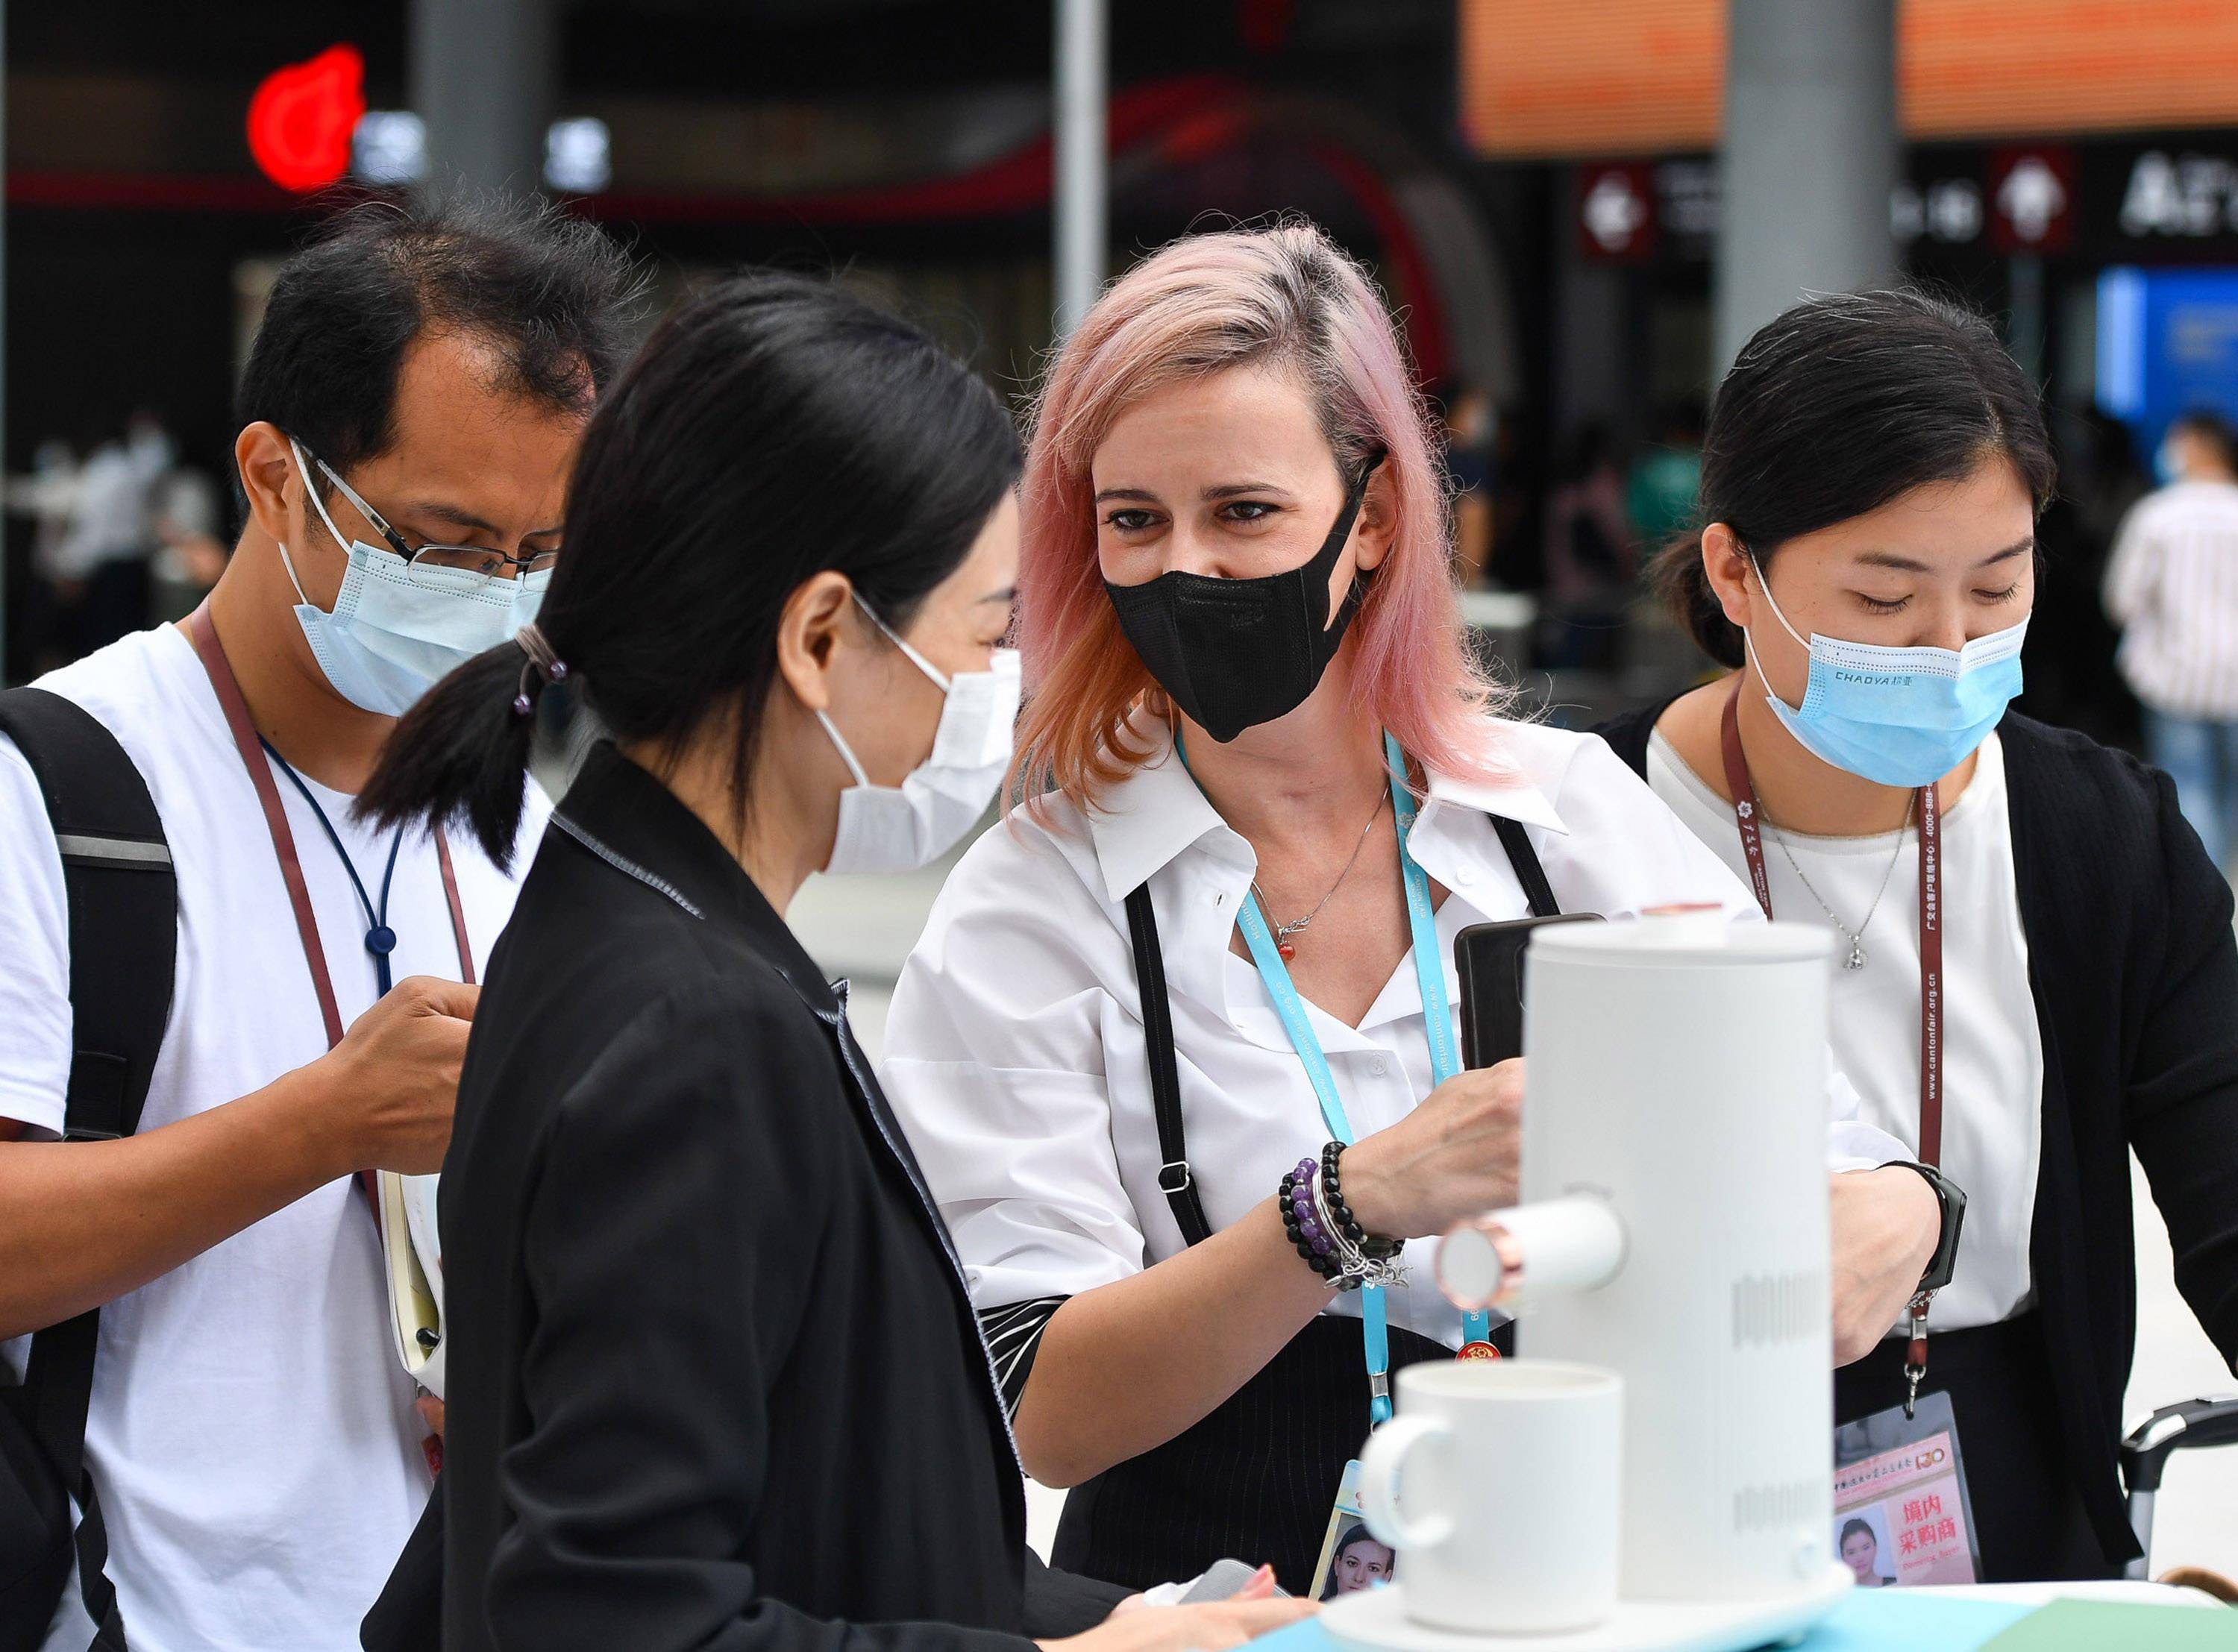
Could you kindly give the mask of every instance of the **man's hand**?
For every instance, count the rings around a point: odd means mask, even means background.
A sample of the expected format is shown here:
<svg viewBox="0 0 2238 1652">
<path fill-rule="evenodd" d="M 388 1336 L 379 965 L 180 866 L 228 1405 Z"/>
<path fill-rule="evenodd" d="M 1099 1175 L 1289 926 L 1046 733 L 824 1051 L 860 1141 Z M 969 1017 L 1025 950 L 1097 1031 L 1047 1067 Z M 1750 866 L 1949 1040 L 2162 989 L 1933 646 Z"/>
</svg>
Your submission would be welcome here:
<svg viewBox="0 0 2238 1652">
<path fill-rule="evenodd" d="M 437 1173 L 448 1146 L 461 1066 L 479 988 L 435 978 L 414 975 L 398 982 L 357 1020 L 334 1049 L 301 1071 L 316 1087 L 320 1125 L 334 1156 L 335 1174 L 370 1168 L 416 1175 Z"/>
</svg>

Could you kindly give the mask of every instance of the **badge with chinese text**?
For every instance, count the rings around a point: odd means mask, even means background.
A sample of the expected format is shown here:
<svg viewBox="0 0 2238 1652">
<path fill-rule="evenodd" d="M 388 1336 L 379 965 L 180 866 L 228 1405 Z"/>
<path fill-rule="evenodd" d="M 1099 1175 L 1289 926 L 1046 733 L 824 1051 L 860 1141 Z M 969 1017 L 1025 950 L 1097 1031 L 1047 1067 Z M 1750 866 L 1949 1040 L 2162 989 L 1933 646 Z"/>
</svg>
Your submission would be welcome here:
<svg viewBox="0 0 2238 1652">
<path fill-rule="evenodd" d="M 1972 1584 L 1981 1580 L 1979 1549 L 1950 1399 L 1944 1392 L 1921 1395 L 1915 1417 L 1907 1420 L 1900 1404 L 1836 1429 L 1833 1550 L 1861 1587 Z"/>
</svg>

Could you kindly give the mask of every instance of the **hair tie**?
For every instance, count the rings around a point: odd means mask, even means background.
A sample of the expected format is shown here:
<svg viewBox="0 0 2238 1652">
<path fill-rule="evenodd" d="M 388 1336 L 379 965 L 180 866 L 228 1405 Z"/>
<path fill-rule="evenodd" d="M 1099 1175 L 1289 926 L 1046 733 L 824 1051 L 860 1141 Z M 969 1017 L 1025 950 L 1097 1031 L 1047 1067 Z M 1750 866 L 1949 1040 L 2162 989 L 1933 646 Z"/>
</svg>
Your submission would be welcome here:
<svg viewBox="0 0 2238 1652">
<path fill-rule="evenodd" d="M 537 624 L 533 622 L 520 628 L 513 638 L 528 657 L 520 675 L 519 690 L 511 705 L 516 717 L 526 717 L 533 714 L 543 686 L 565 681 L 570 672 L 566 663 L 560 657 Z"/>
</svg>

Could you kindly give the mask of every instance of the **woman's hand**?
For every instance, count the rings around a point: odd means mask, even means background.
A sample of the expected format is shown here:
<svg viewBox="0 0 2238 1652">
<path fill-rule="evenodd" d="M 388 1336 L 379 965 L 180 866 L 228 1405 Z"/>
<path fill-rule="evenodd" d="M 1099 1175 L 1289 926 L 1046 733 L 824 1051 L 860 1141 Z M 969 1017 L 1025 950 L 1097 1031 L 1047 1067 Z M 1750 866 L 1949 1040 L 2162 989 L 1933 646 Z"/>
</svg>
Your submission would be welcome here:
<svg viewBox="0 0 2238 1652">
<path fill-rule="evenodd" d="M 1077 1635 L 1039 1642 L 1044 1652 L 1222 1652 L 1317 1613 L 1318 1606 L 1302 1599 L 1236 1599 L 1215 1602 L 1165 1607 L 1123 1605 L 1100 1626 Z"/>
<path fill-rule="evenodd" d="M 1271 1564 L 1261 1564 L 1239 1589 L 1225 1598 L 1229 1602 L 1275 1598 L 1278 1583 Z M 1147 1595 L 1140 1593 L 1124 1597 L 1113 1609 L 1113 1615 L 1142 1609 L 1149 1603 Z M 1182 1585 L 1167 1585 L 1178 1591 Z M 1169 1600 L 1164 1603 L 1178 1603 L 1178 1600 Z"/>
<path fill-rule="evenodd" d="M 1341 1162 L 1344 1199 L 1365 1231 L 1385 1238 L 1410 1239 L 1438 1235 L 1464 1219 L 1516 1202 L 1525 1063 L 1515 1058 L 1486 1069 L 1462 1072 L 1435 1088 L 1409 1116 L 1347 1148 Z"/>
<path fill-rule="evenodd" d="M 1834 1364 L 1839 1367 L 1865 1357 L 1889 1331 L 1914 1292 L 1936 1249 L 1940 1232 L 1940 1203 L 1923 1177 L 1901 1165 L 1831 1176 L 1831 1272 Z"/>
</svg>

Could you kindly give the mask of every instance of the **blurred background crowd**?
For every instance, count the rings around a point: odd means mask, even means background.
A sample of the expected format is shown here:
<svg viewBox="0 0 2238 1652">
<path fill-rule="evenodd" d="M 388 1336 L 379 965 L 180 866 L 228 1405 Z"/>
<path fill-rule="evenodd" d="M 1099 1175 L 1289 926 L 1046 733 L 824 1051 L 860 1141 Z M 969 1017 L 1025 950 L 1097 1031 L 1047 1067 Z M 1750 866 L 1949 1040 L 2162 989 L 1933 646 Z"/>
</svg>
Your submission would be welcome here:
<svg viewBox="0 0 2238 1652">
<path fill-rule="evenodd" d="M 2238 8 L 2211 0 L 1124 0 L 1097 6 L 1102 268 L 1204 223 L 1304 212 L 1357 250 L 1404 308 L 1411 350 L 1447 422 L 1460 558 L 1486 640 L 1562 716 L 1668 691 L 1697 662 L 1639 589 L 1647 553 L 1689 521 L 1705 401 L 1733 340 L 1776 307 L 1745 293 L 1759 257 L 1885 196 L 1877 265 L 1934 280 L 1998 317 L 2055 409 L 2063 488 L 2043 532 L 2048 573 L 2034 626 L 2025 709 L 2116 741 L 2140 735 L 2100 585 L 2123 515 L 2147 490 L 2169 420 L 2190 407 L 2238 406 Z M 1052 66 L 1063 0 L 230 0 L 222 14 L 138 0 L 7 8 L 4 665 L 17 681 L 193 602 L 230 543 L 230 387 L 275 265 L 309 221 L 354 196 L 460 181 L 539 185 L 625 234 L 672 293 L 705 271 L 752 260 L 842 270 L 931 325 L 1014 397 L 1033 380 L 1062 307 L 1052 264 Z M 1754 188 L 1783 150 L 1784 97 L 1844 104 L 1857 135 L 1846 163 Z"/>
</svg>

